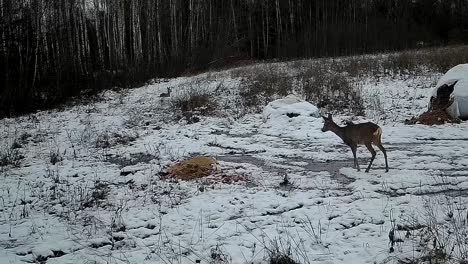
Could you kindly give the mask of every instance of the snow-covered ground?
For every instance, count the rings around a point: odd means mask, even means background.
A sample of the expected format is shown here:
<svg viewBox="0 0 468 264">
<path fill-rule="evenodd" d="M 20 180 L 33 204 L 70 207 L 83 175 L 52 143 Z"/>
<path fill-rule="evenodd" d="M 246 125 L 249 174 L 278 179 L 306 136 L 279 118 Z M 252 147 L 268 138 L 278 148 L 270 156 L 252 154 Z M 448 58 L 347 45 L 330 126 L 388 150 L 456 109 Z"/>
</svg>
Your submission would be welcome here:
<svg viewBox="0 0 468 264">
<path fill-rule="evenodd" d="M 105 91 L 100 100 L 55 111 L 46 111 L 11 119 L 0 120 L 0 145 L 3 157 L 20 156 L 19 166 L 1 166 L 0 203 L 0 263 L 44 262 L 51 263 L 265 263 L 275 248 L 284 253 L 291 252 L 292 258 L 301 263 L 396 263 L 398 259 L 425 256 L 434 243 L 423 238 L 434 237 L 447 248 L 455 244 L 453 256 L 465 257 L 467 227 L 458 225 L 463 213 L 466 219 L 468 186 L 468 123 L 438 126 L 404 125 L 402 120 L 425 111 L 432 87 L 441 75 L 431 73 L 422 76 L 368 77 L 360 81 L 368 118 L 383 128 L 383 143 L 388 152 L 390 171 L 385 174 L 383 156 L 379 151 L 369 174 L 352 169 L 351 152 L 334 134 L 321 132 L 322 120 L 310 115 L 264 121 L 261 114 L 239 114 L 237 110 L 239 80 L 226 71 L 167 80 L 122 92 Z M 212 156 L 218 160 L 217 180 L 202 179 L 190 182 L 160 179 L 160 172 L 175 161 L 197 154 Z M 218 98 L 219 113 L 190 124 L 176 117 L 170 101 L 195 89 L 202 89 Z M 363 146 L 357 150 L 362 168 L 371 156 Z M 241 176 L 245 181 L 224 183 L 222 177 Z M 159 98 L 167 87 L 172 87 L 172 98 Z M 432 224 L 441 234 L 430 236 L 425 233 Z M 395 229 L 393 252 L 389 238 Z M 350 117 L 339 115 L 334 118 L 339 121 Z M 290 184 L 283 182 L 286 174 Z"/>
</svg>

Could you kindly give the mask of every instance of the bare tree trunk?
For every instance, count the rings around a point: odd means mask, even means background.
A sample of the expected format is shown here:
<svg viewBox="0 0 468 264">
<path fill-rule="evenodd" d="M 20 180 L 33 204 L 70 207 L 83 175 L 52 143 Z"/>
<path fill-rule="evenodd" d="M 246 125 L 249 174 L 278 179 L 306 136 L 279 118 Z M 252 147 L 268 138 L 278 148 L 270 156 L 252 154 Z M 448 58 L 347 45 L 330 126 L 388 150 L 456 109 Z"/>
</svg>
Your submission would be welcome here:
<svg viewBox="0 0 468 264">
<path fill-rule="evenodd" d="M 237 42 L 239 38 L 238 37 L 238 31 L 237 26 L 236 17 L 235 13 L 233 0 L 230 1 L 231 6 L 232 18 L 234 29 L 235 42 Z"/>
</svg>

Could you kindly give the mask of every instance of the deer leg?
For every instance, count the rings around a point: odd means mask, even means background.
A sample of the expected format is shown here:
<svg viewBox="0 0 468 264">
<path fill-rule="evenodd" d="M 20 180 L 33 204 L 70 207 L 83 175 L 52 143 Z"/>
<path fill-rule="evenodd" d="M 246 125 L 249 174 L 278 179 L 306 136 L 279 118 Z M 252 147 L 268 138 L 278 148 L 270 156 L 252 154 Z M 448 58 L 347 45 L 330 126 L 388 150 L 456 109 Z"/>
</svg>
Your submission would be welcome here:
<svg viewBox="0 0 468 264">
<path fill-rule="evenodd" d="M 352 151 L 353 155 L 353 169 L 357 169 L 357 165 L 356 167 L 357 162 L 355 161 L 357 161 L 356 156 L 356 150 L 352 147 L 354 146 L 349 145 Z"/>
<path fill-rule="evenodd" d="M 389 171 L 387 157 L 386 151 L 382 144 L 377 144 L 377 147 L 381 150 L 384 155 L 385 159 L 386 171 L 387 172 Z"/>
<path fill-rule="evenodd" d="M 365 172 L 369 172 L 369 171 L 374 160 L 376 155 L 376 153 L 371 144 L 372 143 L 369 143 L 365 144 L 365 145 L 369 151 L 370 151 L 372 156 L 368 166 L 366 170 L 365 171 Z"/>
<path fill-rule="evenodd" d="M 354 159 L 354 165 L 356 169 L 357 167 L 357 171 L 360 171 L 360 168 L 358 162 L 356 153 L 357 147 L 356 145 L 350 145 L 353 155 Z"/>
</svg>

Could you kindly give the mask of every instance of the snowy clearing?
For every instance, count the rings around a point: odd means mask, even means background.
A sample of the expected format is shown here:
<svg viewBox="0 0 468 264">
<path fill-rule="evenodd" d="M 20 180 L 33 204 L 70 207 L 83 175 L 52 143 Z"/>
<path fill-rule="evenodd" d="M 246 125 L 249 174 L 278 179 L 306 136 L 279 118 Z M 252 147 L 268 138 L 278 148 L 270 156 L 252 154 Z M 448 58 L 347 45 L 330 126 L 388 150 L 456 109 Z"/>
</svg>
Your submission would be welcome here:
<svg viewBox="0 0 468 264">
<path fill-rule="evenodd" d="M 369 174 L 352 169 L 352 153 L 335 134 L 320 132 L 323 122 L 321 118 L 305 115 L 265 122 L 262 114 L 242 114 L 237 113 L 239 79 L 226 71 L 167 80 L 156 80 L 153 84 L 121 92 L 108 91 L 102 94 L 101 100 L 56 111 L 41 112 L 16 118 L 0 120 L 2 156 L 18 161 L 18 166 L 8 165 L 1 167 L 0 240 L 0 263 L 265 263 L 273 248 L 289 253 L 299 263 L 397 263 L 398 259 L 425 256 L 424 248 L 430 246 L 421 230 L 431 224 L 439 225 L 446 247 L 454 246 L 454 256 L 466 257 L 467 242 L 456 245 L 448 230 L 457 226 L 463 212 L 466 216 L 468 194 L 468 123 L 437 126 L 403 125 L 405 119 L 425 111 L 432 89 L 441 74 L 428 73 L 420 76 L 371 77 L 361 80 L 361 92 L 365 102 L 367 118 L 379 124 L 383 130 L 383 144 L 387 149 L 391 171 L 384 173 L 384 157 L 379 151 Z M 160 172 L 177 160 L 199 154 L 217 158 L 219 177 L 240 176 L 248 180 L 231 182 L 202 179 L 190 182 L 160 179 Z M 172 87 L 172 97 L 184 96 L 195 89 L 214 94 L 220 109 L 213 117 L 199 116 L 199 122 L 178 121 L 170 98 L 159 98 L 168 87 Z M 367 164 L 370 155 L 364 146 L 357 149 L 361 166 Z M 389 235 L 393 229 L 395 238 L 392 253 Z M 337 122 L 351 117 L 337 114 Z M 466 227 L 454 232 L 467 235 Z"/>
</svg>

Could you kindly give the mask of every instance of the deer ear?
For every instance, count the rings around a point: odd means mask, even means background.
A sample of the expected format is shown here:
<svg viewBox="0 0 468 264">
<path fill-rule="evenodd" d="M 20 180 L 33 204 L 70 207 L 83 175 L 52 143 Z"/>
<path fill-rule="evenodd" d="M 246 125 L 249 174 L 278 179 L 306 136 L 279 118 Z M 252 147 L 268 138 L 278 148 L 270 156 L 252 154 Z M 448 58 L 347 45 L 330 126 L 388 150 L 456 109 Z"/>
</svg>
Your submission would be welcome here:
<svg viewBox="0 0 468 264">
<path fill-rule="evenodd" d="M 325 120 L 328 119 L 323 115 L 320 116 Z"/>
<path fill-rule="evenodd" d="M 328 119 L 331 120 L 332 120 L 332 114 L 330 112 L 328 115 Z"/>
<path fill-rule="evenodd" d="M 458 82 L 460 80 L 455 80 L 450 86 L 450 87 L 454 87 Z"/>
</svg>

